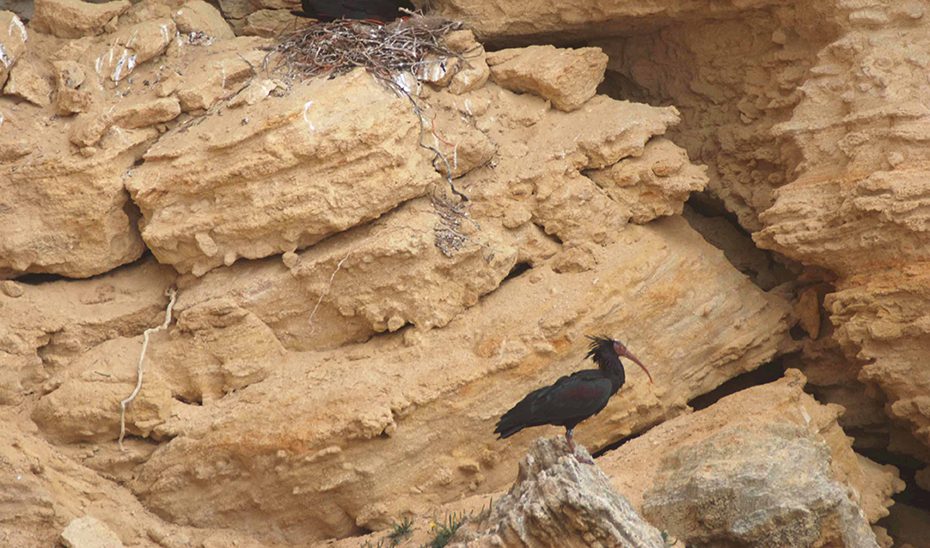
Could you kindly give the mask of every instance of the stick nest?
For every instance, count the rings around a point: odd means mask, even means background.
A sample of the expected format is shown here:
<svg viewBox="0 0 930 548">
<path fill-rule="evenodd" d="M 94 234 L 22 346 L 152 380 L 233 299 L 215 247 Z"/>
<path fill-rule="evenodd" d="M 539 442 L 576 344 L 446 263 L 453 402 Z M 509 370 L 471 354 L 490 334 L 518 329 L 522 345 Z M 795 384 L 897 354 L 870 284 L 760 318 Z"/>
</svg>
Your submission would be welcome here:
<svg viewBox="0 0 930 548">
<path fill-rule="evenodd" d="M 451 31 L 461 28 L 461 23 L 439 17 L 416 15 L 384 25 L 375 22 L 343 19 L 325 23 L 319 22 L 302 29 L 283 35 L 274 49 L 274 69 L 282 69 L 290 78 L 302 80 L 323 76 L 332 77 L 344 74 L 358 67 L 362 67 L 385 84 L 395 89 L 403 86 L 397 82 L 397 76 L 408 71 L 418 76 L 428 64 L 444 58 L 462 57 L 460 53 L 450 50 L 444 43 L 444 36 Z"/>
</svg>

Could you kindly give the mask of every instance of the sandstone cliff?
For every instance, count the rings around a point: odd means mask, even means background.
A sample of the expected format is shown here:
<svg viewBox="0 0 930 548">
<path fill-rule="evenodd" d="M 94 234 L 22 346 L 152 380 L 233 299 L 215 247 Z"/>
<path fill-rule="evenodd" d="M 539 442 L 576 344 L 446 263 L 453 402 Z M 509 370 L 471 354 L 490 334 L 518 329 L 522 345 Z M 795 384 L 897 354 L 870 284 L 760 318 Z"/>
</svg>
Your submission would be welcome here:
<svg viewBox="0 0 930 548">
<path fill-rule="evenodd" d="M 467 23 L 445 39 L 457 56 L 397 94 L 360 68 L 334 78 L 297 79 L 269 64 L 276 33 L 297 28 L 290 1 L 119 0 L 95 5 L 75 0 L 37 0 L 31 20 L 0 11 L 0 410 L 4 442 L 0 540 L 20 545 L 49 544 L 67 528 L 138 545 L 375 543 L 394 522 L 415 518 L 468 509 L 508 489 L 532 440 L 555 430 L 530 430 L 502 442 L 491 435 L 496 419 L 526 392 L 581 367 L 586 334 L 617 335 L 652 369 L 654 385 L 634 370 L 606 410 L 577 429 L 616 489 L 655 526 L 691 544 L 732 536 L 737 525 L 724 516 L 705 530 L 672 517 L 704 513 L 715 492 L 693 478 L 695 467 L 710 466 L 741 492 L 767 450 L 809 464 L 800 493 L 790 493 L 791 468 L 773 469 L 771 495 L 745 503 L 773 507 L 793 494 L 813 517 L 792 540 L 856 545 L 889 541 L 880 525 L 902 484 L 896 471 L 853 451 L 905 465 L 908 491 L 930 487 L 930 447 L 930 378 L 922 364 L 929 351 L 922 146 L 926 16 L 919 3 L 777 2 L 595 2 L 585 6 L 536 1 L 519 6 L 492 0 L 432 0 L 435 12 Z M 481 530 L 513 544 L 620 535 L 568 529 L 524 533 L 503 504 Z M 763 365 L 799 367 L 809 380 L 792 370 L 774 384 L 748 388 L 692 414 L 695 401 Z M 510 498 L 545 497 L 527 479 L 548 472 L 526 465 Z M 120 450 L 120 404 L 136 387 L 144 338 L 144 382 L 125 415 L 125 451 Z M 764 513 L 743 543 L 769 533 L 785 516 Z M 743 453 L 731 453 L 725 441 L 736 429 L 745 434 Z M 142 336 L 164 320 L 171 311 L 167 330 Z M 588 477 L 576 467 L 555 476 Z"/>
</svg>

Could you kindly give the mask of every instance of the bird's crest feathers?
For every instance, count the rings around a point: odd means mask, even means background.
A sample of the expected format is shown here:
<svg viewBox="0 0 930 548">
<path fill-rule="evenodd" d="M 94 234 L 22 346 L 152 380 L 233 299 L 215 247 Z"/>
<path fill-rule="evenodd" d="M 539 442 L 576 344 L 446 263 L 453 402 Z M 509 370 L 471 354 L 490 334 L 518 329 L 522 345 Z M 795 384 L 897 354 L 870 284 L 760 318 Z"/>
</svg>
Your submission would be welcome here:
<svg viewBox="0 0 930 548">
<path fill-rule="evenodd" d="M 621 369 L 622 371 L 622 364 L 613 346 L 616 341 L 608 336 L 601 335 L 599 336 L 587 336 L 591 341 L 588 352 L 585 357 L 590 358 L 598 365 L 600 369 L 607 371 Z"/>
</svg>

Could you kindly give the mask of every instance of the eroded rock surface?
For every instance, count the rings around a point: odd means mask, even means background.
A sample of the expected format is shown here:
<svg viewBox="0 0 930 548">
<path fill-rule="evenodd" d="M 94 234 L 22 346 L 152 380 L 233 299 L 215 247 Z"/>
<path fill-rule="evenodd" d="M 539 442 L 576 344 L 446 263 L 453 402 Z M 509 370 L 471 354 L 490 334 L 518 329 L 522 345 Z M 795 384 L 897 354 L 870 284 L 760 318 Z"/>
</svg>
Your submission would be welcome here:
<svg viewBox="0 0 930 548">
<path fill-rule="evenodd" d="M 890 437 L 904 431 L 881 424 L 881 397 L 862 407 L 865 385 L 888 392 L 889 411 L 919 439 L 926 425 L 922 381 L 903 386 L 909 367 L 925 352 L 922 327 L 923 275 L 904 269 L 908 282 L 860 269 L 850 253 L 802 231 L 804 224 L 843 239 L 831 226 L 878 222 L 856 249 L 876 256 L 880 268 L 895 267 L 894 254 L 922 260 L 918 148 L 908 149 L 904 164 L 888 150 L 886 171 L 857 184 L 853 199 L 824 214 L 845 182 L 810 195 L 817 207 L 809 210 L 788 179 L 788 165 L 803 176 L 833 144 L 837 125 L 806 125 L 818 111 L 803 101 L 834 97 L 799 92 L 819 46 L 834 39 L 834 18 L 817 18 L 819 8 L 761 1 L 708 7 L 701 2 L 563 8 L 533 23 L 495 21 L 502 41 L 559 32 L 564 40 L 601 21 L 602 49 L 530 48 L 487 53 L 468 30 L 448 37 L 463 59 L 432 60 L 419 69 L 421 117 L 363 72 L 301 84 L 263 70 L 270 40 L 239 36 L 203 1 L 161 0 L 96 5 L 46 0 L 14 65 L 0 102 L 0 274 L 54 273 L 91 280 L 50 282 L 34 277 L 0 283 L 0 350 L 0 397 L 27 457 L 9 451 L 3 460 L 23 469 L 28 459 L 61 464 L 61 474 L 31 482 L 9 512 L 42 531 L 40 539 L 16 530 L 7 537 L 52 543 L 71 520 L 93 514 L 126 545 L 306 544 L 378 529 L 463 498 L 501 492 L 513 479 L 515 463 L 541 429 L 500 442 L 490 436 L 495 419 L 528 390 L 578 368 L 588 333 L 620 336 L 650 367 L 658 382 L 648 386 L 637 370 L 604 413 L 578 428 L 578 439 L 594 450 L 652 428 L 599 460 L 636 509 L 659 475 L 655 445 L 682 453 L 737 424 L 766 447 L 782 428 L 801 429 L 808 457 L 821 464 L 816 481 L 836 487 L 873 522 L 884 515 L 899 484 L 894 472 L 855 455 L 837 420 Z M 678 216 L 690 194 L 705 188 L 761 240 L 809 266 L 833 269 L 842 279 L 791 279 L 802 267 L 774 272 L 771 255 L 729 261 Z M 733 377 L 800 347 L 806 367 L 822 356 L 818 394 L 851 406 L 846 418 L 802 393 L 798 378 L 743 392 L 692 415 L 686 403 Z M 265 34 L 292 23 L 293 0 L 220 1 L 235 30 Z M 135 387 L 143 331 L 163 321 L 169 286 L 179 291 L 169 329 L 152 336 L 145 357 L 145 383 L 126 415 L 126 452 L 118 450 L 119 404 Z M 906 8 L 882 11 L 893 24 L 920 25 Z M 533 531 L 515 524 L 501 535 L 531 543 Z M 867 13 L 852 11 L 845 20 L 877 32 Z M 73 6 L 81 11 L 69 20 L 54 17 L 48 6 Z M 449 203 L 448 173 L 468 205 Z M 810 146 L 797 136 L 822 129 L 830 136 Z M 146 245 L 156 258 L 106 274 L 141 255 Z M 98 483 L 115 498 L 84 486 L 102 475 L 121 484 Z M 858 154 L 865 171 L 882 155 Z M 869 79 L 885 64 L 865 60 Z M 674 33 L 661 27 L 693 16 Z M 863 151 L 852 137 L 836 146 Z M 618 39 L 605 35 L 633 28 L 638 32 Z M 731 56 L 729 41 L 750 44 Z M 604 528 L 584 542 L 618 533 Z M 74 490 L 53 487 L 77 477 Z M 838 326 L 828 326 L 823 301 Z M 732 263 L 756 277 L 751 283 Z"/>
<path fill-rule="evenodd" d="M 145 163 L 126 184 L 143 213 L 142 236 L 160 261 L 199 276 L 217 266 L 233 264 L 239 257 L 256 258 L 302 249 L 325 237 L 377 217 L 402 202 L 423 195 L 438 176 L 418 144 L 419 124 L 405 99 L 393 95 L 362 70 L 337 80 L 318 79 L 295 87 L 282 97 L 268 97 L 258 106 L 227 110 L 223 116 L 209 116 L 197 125 L 167 135 L 145 153 Z"/>
<path fill-rule="evenodd" d="M 754 236 L 761 246 L 773 249 L 805 264 L 831 270 L 839 275 L 835 292 L 825 296 L 825 308 L 836 328 L 835 339 L 852 362 L 859 362 L 859 381 L 878 387 L 887 401 L 886 410 L 894 424 L 905 425 L 926 447 L 930 446 L 930 412 L 927 405 L 930 376 L 922 358 L 930 347 L 925 312 L 930 279 L 924 274 L 927 269 L 926 160 L 924 125 L 928 114 L 919 99 L 928 85 L 913 51 L 927 49 L 925 8 L 916 4 L 878 3 L 867 9 L 851 5 L 842 7 L 839 13 L 849 19 L 844 34 L 821 50 L 802 99 L 790 118 L 775 128 L 796 143 L 804 157 L 796 179 L 776 192 L 773 206 L 760 216 L 765 227 Z M 878 48 L 865 47 L 892 34 L 895 38 Z"/>
<path fill-rule="evenodd" d="M 528 384 L 541 384 L 576 368 L 584 343 L 583 334 L 591 331 L 623 333 L 627 343 L 652 369 L 657 385 L 649 385 L 631 374 L 629 385 L 603 414 L 581 427 L 578 437 L 595 446 L 607 443 L 619 433 L 633 432 L 682 408 L 687 400 L 734 375 L 767 360 L 786 345 L 788 309 L 756 289 L 678 220 L 669 220 L 652 227 L 629 226 L 612 245 L 597 251 L 597 270 L 563 275 L 544 267 L 506 283 L 441 330 L 405 333 L 404 339 L 375 339 L 364 345 L 325 352 L 292 354 L 275 374 L 190 416 L 191 422 L 170 419 L 162 428 L 180 433 L 146 462 L 133 487 L 148 503 L 168 515 L 204 525 L 232 519 L 248 528 L 251 519 L 276 522 L 296 535 L 342 536 L 359 527 L 385 527 L 391 516 L 423 510 L 461 491 L 486 492 L 501 488 L 513 472 L 498 463 L 515 459 L 533 434 L 520 434 L 502 446 L 490 437 L 495 418 L 521 396 Z M 741 286 L 741 298 L 703 283 L 701 293 L 674 290 L 683 268 L 724 284 Z M 251 486 L 250 476 L 261 471 L 263 497 L 246 499 L 235 494 Z M 692 336 L 704 342 L 679 355 L 669 338 Z M 209 513 L 190 503 L 192 494 L 207 490 L 215 505 Z M 690 379 L 685 385 L 662 381 L 672 363 Z M 656 323 L 658 336 L 635 331 L 633 323 Z M 454 417 L 457 427 L 438 434 L 434 425 Z M 298 510 L 304 502 L 318 508 L 312 520 Z M 386 465 L 393 471 L 388 477 L 374 474 Z M 205 460 L 215 464 L 207 468 L 188 464 Z M 708 322 L 719 322 L 719 330 L 707 330 Z M 168 468 L 179 482 L 165 480 Z M 747 307 L 746 293 L 757 295 Z M 252 471 L 244 477 L 242 465 Z"/>
<path fill-rule="evenodd" d="M 110 338 L 132 336 L 141 333 L 145 328 L 158 323 L 158 317 L 168 300 L 165 291 L 173 282 L 175 274 L 171 269 L 149 261 L 86 282 L 60 281 L 35 286 L 5 281 L 0 294 L 0 313 L 5 318 L 0 324 L 0 403 L 7 404 L 21 401 L 24 396 L 36 392 L 41 384 L 66 367 L 75 358 Z"/>
<path fill-rule="evenodd" d="M 567 49 L 560 49 L 550 46 L 533 46 L 529 47 L 495 51 L 487 57 L 491 77 L 496 83 L 509 90 L 520 92 L 531 92 L 551 101 L 556 108 L 565 111 L 574 111 L 595 95 L 598 86 L 603 79 L 608 59 L 606 55 L 597 48 Z"/>
<path fill-rule="evenodd" d="M 699 444 L 682 447 L 665 456 L 654 487 L 644 495 L 643 510 L 646 517 L 689 545 L 700 546 L 806 546 L 829 545 L 856 547 L 878 546 L 867 520 L 849 498 L 842 485 L 831 478 L 828 446 L 813 436 L 807 428 L 770 425 L 754 433 L 732 425 L 709 437 Z"/>
<path fill-rule="evenodd" d="M 546 546 L 585 547 L 593 545 L 644 548 L 663 548 L 665 543 L 660 531 L 642 519 L 623 496 L 615 491 L 607 477 L 595 466 L 581 463 L 568 452 L 565 442 L 561 438 L 549 439 L 536 440 L 521 462 L 518 476 L 508 493 L 494 504 L 488 513 L 478 521 L 467 523 L 449 546 L 515 546 L 542 547 Z M 582 448 L 578 455 L 589 457 Z"/>
</svg>

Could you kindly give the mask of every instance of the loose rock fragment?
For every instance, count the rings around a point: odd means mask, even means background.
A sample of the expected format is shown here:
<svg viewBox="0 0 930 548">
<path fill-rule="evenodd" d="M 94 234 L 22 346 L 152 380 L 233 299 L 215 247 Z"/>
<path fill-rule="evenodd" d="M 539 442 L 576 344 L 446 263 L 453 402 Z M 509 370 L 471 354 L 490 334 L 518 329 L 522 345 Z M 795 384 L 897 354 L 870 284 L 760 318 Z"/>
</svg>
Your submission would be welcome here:
<svg viewBox="0 0 930 548">
<path fill-rule="evenodd" d="M 487 63 L 490 67 L 491 78 L 498 84 L 513 91 L 531 92 L 551 101 L 556 108 L 565 111 L 575 110 L 595 95 L 597 87 L 603 79 L 607 65 L 608 57 L 599 48 L 561 49 L 550 45 L 501 50 L 487 55 Z"/>
</svg>

